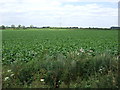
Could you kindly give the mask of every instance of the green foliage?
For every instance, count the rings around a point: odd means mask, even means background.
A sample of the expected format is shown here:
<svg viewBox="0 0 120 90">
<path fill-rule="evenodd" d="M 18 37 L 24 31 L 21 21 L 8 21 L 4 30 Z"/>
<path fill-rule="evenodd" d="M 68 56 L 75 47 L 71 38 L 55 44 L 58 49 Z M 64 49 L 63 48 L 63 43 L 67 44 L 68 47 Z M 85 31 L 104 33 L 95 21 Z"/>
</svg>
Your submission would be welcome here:
<svg viewBox="0 0 120 90">
<path fill-rule="evenodd" d="M 21 25 L 18 25 L 18 29 L 22 28 L 21 27 Z"/>
<path fill-rule="evenodd" d="M 0 25 L 0 29 L 5 29 L 6 28 L 3 24 L 1 27 Z"/>
<path fill-rule="evenodd" d="M 118 40 L 117 31 L 104 31 L 98 30 L 100 31 L 90 30 L 63 30 L 65 29 L 59 30 L 55 30 L 51 29 L 47 30 L 35 30 L 29 29 L 31 30 L 9 30 L 3 31 L 2 52 L 3 74 L 3 87 L 7 88 L 10 87 L 23 87 L 29 88 L 33 87 L 38 88 L 46 88 L 44 87 L 51 88 L 105 88 L 110 87 L 114 88 L 119 87 L 119 80 L 116 72 L 118 71 Z"/>
</svg>

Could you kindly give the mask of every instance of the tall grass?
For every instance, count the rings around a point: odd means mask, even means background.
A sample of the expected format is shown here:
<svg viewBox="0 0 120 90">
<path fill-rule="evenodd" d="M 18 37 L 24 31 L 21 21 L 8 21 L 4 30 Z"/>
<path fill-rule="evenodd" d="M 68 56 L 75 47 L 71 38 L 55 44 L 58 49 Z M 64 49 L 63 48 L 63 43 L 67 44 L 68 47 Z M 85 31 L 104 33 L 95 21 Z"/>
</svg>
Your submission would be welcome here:
<svg viewBox="0 0 120 90">
<path fill-rule="evenodd" d="M 71 57 L 70 52 L 67 57 L 61 54 L 57 54 L 54 56 L 50 56 L 46 54 L 43 58 L 32 60 L 26 63 L 24 62 L 16 61 L 15 63 L 5 67 L 3 67 L 4 72 L 3 73 L 3 87 L 29 87 L 27 88 L 34 87 L 41 88 L 45 87 L 52 88 L 62 88 L 66 87 L 68 88 L 72 87 L 77 88 L 88 88 L 86 87 L 93 88 L 117 88 L 118 86 L 117 77 L 118 65 L 118 61 L 117 57 L 113 57 L 107 54 L 103 54 L 92 57 L 86 56 L 83 58 L 79 55 L 74 56 L 76 57 Z M 9 77 L 8 81 L 4 79 L 7 77 Z M 36 86 L 37 85 L 34 86 L 35 83 L 39 84 Z M 41 81 L 42 78 L 45 81 Z M 15 74 L 12 76 L 10 75 Z M 7 71 L 10 70 L 10 72 Z"/>
</svg>

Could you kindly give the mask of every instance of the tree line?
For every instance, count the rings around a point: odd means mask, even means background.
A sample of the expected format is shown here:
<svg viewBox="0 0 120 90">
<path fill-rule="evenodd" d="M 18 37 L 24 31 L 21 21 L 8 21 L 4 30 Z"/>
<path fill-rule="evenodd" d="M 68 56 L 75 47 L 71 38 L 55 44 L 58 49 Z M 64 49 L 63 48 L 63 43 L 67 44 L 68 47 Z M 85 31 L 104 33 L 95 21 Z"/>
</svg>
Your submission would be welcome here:
<svg viewBox="0 0 120 90">
<path fill-rule="evenodd" d="M 23 25 L 14 26 L 16 25 L 7 26 L 3 25 L 1 27 L 0 25 L 0 29 L 10 29 L 8 28 L 13 29 L 23 29 L 32 28 L 36 28 L 32 25 L 31 25 L 28 27 L 27 27 Z"/>
<path fill-rule="evenodd" d="M 36 28 L 37 29 L 44 28 L 57 29 L 81 29 L 85 30 L 83 29 L 87 30 L 85 29 L 94 30 L 92 29 L 97 30 L 112 30 L 112 28 L 105 28 L 91 27 L 85 28 L 79 27 L 81 28 L 77 27 L 52 27 L 48 26 L 40 27 L 36 27 L 32 25 L 31 25 L 27 27 L 23 25 L 19 25 L 17 26 L 13 25 L 9 26 L 2 25 L 1 24 L 0 29 L 4 30 L 5 29 L 23 29 Z"/>
</svg>

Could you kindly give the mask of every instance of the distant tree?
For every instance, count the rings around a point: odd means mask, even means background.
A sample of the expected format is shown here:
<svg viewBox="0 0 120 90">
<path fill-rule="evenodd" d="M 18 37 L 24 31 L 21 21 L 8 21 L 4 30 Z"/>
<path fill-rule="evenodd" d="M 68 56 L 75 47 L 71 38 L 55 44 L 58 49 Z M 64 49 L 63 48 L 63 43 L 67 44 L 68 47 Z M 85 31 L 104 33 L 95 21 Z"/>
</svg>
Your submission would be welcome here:
<svg viewBox="0 0 120 90">
<path fill-rule="evenodd" d="M 5 28 L 9 28 L 7 25 Z"/>
<path fill-rule="evenodd" d="M 5 29 L 5 26 L 3 24 L 0 28 L 3 29 Z"/>
<path fill-rule="evenodd" d="M 91 29 L 91 27 L 88 28 Z"/>
<path fill-rule="evenodd" d="M 15 29 L 15 25 L 11 25 L 11 28 Z"/>
<path fill-rule="evenodd" d="M 35 26 L 31 25 L 30 24 L 30 28 L 33 28 Z"/>
<path fill-rule="evenodd" d="M 25 26 L 22 26 L 22 29 L 25 29 Z"/>
<path fill-rule="evenodd" d="M 18 25 L 19 30 L 21 27 L 21 25 Z"/>
</svg>

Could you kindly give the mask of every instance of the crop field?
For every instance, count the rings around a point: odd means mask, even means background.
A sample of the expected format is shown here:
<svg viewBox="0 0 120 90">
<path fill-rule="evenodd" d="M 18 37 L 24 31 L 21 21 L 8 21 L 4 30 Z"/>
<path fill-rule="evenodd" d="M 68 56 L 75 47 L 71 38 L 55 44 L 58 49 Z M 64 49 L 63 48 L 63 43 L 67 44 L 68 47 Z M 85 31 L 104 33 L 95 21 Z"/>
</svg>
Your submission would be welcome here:
<svg viewBox="0 0 120 90">
<path fill-rule="evenodd" d="M 2 33 L 2 71 L 3 69 L 2 76 L 3 88 L 58 88 L 118 88 L 120 83 L 120 80 L 118 74 L 118 31 L 116 30 L 98 30 L 66 29 L 27 29 L 23 30 L 18 29 L 20 30 L 3 30 Z"/>
</svg>

